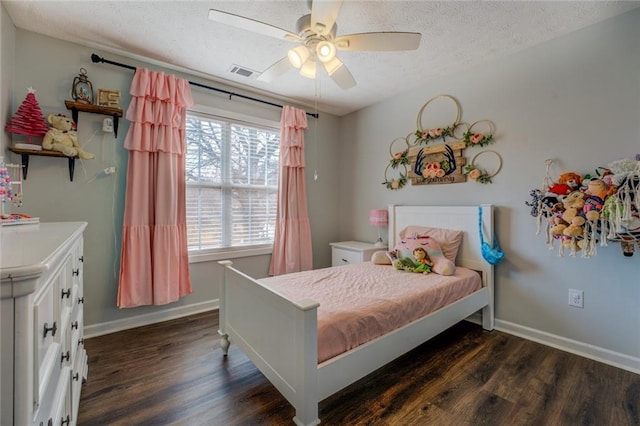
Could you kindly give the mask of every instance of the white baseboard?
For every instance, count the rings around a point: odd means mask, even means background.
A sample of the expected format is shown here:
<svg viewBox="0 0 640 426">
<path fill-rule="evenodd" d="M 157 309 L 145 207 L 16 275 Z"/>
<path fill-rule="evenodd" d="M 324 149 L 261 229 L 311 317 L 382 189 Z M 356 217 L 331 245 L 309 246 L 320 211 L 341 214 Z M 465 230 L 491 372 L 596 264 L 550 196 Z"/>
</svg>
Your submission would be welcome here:
<svg viewBox="0 0 640 426">
<path fill-rule="evenodd" d="M 589 344 L 527 327 L 507 321 L 495 319 L 495 329 L 510 334 L 514 335 L 571 353 L 610 365 L 638 374 L 640 374 L 640 358 L 634 357 Z"/>
<path fill-rule="evenodd" d="M 90 325 L 84 327 L 84 338 L 90 338 L 125 330 L 138 327 L 157 323 L 175 319 L 195 314 L 214 310 L 219 308 L 219 299 L 166 309 L 160 311 L 102 323 Z"/>
</svg>

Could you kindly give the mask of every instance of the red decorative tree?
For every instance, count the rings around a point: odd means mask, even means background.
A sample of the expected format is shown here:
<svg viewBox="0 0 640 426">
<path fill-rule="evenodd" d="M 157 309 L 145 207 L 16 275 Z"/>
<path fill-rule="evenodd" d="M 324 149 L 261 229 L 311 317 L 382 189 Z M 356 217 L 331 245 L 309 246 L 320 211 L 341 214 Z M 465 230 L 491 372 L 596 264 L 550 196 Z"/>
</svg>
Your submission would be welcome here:
<svg viewBox="0 0 640 426">
<path fill-rule="evenodd" d="M 26 97 L 14 115 L 9 121 L 6 126 L 6 131 L 16 134 L 26 135 L 28 143 L 31 143 L 31 136 L 41 137 L 45 135 L 49 128 L 44 118 L 35 96 L 35 91 L 32 87 L 28 87 Z"/>
</svg>

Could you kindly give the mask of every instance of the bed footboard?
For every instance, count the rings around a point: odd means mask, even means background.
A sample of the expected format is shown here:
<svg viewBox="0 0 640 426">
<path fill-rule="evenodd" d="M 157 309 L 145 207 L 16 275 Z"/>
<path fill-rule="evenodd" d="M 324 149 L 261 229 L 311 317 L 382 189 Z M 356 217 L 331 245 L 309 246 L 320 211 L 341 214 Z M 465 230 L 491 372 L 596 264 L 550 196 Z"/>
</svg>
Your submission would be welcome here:
<svg viewBox="0 0 640 426">
<path fill-rule="evenodd" d="M 298 425 L 315 425 L 320 423 L 318 416 L 317 379 L 318 374 L 317 361 L 317 308 L 319 304 L 312 300 L 304 300 L 297 303 L 264 286 L 254 279 L 233 268 L 231 261 L 222 261 L 218 263 L 224 266 L 224 275 L 220 286 L 220 304 L 219 317 L 222 352 L 226 355 L 230 342 L 238 345 L 257 367 L 295 408 L 296 414 L 293 420 Z"/>
</svg>

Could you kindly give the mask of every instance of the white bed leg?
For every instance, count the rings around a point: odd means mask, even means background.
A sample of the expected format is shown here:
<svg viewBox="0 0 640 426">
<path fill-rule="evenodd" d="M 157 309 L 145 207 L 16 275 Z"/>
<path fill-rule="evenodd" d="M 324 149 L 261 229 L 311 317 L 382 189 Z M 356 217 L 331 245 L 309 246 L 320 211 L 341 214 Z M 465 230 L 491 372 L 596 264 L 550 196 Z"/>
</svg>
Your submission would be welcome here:
<svg viewBox="0 0 640 426">
<path fill-rule="evenodd" d="M 306 423 L 300 420 L 301 419 L 297 416 L 293 418 L 294 423 L 299 426 L 315 426 L 319 424 L 320 424 L 320 420 L 319 420 L 316 415 L 315 420 Z"/>
<path fill-rule="evenodd" d="M 482 325 L 483 329 L 490 331 L 494 329 L 494 316 L 493 305 L 491 302 L 490 304 L 483 308 L 482 311 Z"/>
<path fill-rule="evenodd" d="M 223 333 L 219 331 L 220 335 L 220 345 L 224 356 L 227 356 L 229 347 L 230 346 L 230 342 L 228 338 L 228 335 Z"/>
</svg>

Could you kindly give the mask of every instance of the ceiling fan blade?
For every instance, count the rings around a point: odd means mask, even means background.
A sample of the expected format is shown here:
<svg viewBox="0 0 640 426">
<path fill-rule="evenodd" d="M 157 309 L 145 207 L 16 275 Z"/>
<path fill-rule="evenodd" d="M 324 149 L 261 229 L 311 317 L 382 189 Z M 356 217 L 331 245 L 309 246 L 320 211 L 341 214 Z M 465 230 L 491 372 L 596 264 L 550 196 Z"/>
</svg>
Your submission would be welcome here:
<svg viewBox="0 0 640 426">
<path fill-rule="evenodd" d="M 213 9 L 209 10 L 208 18 L 213 21 L 238 28 L 260 34 L 280 39 L 296 42 L 302 42 L 302 39 L 294 33 L 262 22 L 234 14 Z"/>
<path fill-rule="evenodd" d="M 259 81 L 270 82 L 274 80 L 288 71 L 293 68 L 288 58 L 289 57 L 285 57 L 273 64 L 255 79 Z"/>
<path fill-rule="evenodd" d="M 392 51 L 415 50 L 420 46 L 421 33 L 401 32 L 372 32 L 370 33 L 362 33 L 345 35 L 336 38 L 334 42 L 337 49 L 341 50 L 356 51 Z"/>
<path fill-rule="evenodd" d="M 349 89 L 356 86 L 355 80 L 350 72 L 346 66 L 336 57 L 329 62 L 323 63 L 325 69 L 329 75 L 338 86 L 345 90 Z"/>
<path fill-rule="evenodd" d="M 332 28 L 334 25 L 342 5 L 342 0 L 312 0 L 311 9 L 311 29 L 321 35 L 326 35 L 330 33 Z"/>
</svg>

